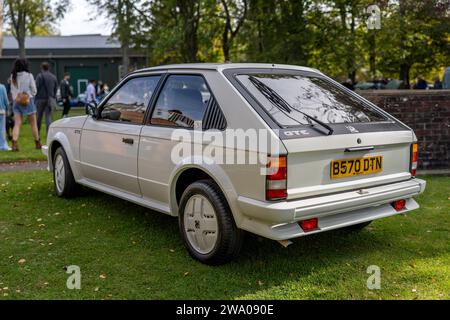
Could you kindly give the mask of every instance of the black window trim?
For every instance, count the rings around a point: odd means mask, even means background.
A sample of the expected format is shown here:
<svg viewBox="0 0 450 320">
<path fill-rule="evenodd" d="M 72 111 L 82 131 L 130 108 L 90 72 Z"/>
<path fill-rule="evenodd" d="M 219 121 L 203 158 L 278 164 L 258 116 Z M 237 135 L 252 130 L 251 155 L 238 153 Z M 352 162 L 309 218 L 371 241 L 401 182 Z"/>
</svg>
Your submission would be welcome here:
<svg viewBox="0 0 450 320">
<path fill-rule="evenodd" d="M 302 125 L 284 126 L 278 123 L 263 106 L 260 101 L 253 96 L 237 78 L 238 75 L 259 74 L 290 74 L 306 76 L 311 76 L 319 78 L 338 87 L 358 100 L 365 106 L 374 110 L 386 118 L 386 121 L 351 123 L 330 123 L 329 125 L 335 130 L 335 134 L 348 134 L 352 133 L 345 129 L 348 125 L 364 132 L 397 131 L 411 131 L 411 129 L 388 113 L 374 104 L 333 80 L 319 73 L 306 70 L 299 70 L 279 68 L 274 69 L 268 68 L 230 68 L 222 71 L 224 75 L 269 126 L 273 129 L 277 129 L 283 132 L 297 128 L 310 128 L 311 126 L 307 124 Z M 308 137 L 313 137 L 321 134 L 312 134 Z"/>
<path fill-rule="evenodd" d="M 109 94 L 102 99 L 97 108 L 100 116 L 96 121 L 102 121 L 110 123 L 116 123 L 130 125 L 136 125 L 141 126 L 145 125 L 145 121 L 147 117 L 147 114 L 151 105 L 152 101 L 160 86 L 162 81 L 165 77 L 166 74 L 158 71 L 154 73 L 134 73 L 127 76 L 120 81 L 119 84 L 114 87 Z M 101 114 L 106 106 L 107 101 L 113 97 L 125 84 L 134 79 L 140 78 L 155 77 L 158 76 L 160 77 L 153 93 L 147 105 L 146 111 L 145 111 L 143 120 L 141 124 L 138 123 L 126 122 L 115 120 L 105 119 L 101 118 Z"/>
<path fill-rule="evenodd" d="M 223 113 L 222 109 L 211 88 L 208 82 L 203 73 L 189 72 L 183 73 L 185 72 L 168 72 L 164 75 L 164 79 L 161 79 L 160 84 L 157 92 L 156 90 L 151 100 L 151 104 L 148 110 L 149 111 L 146 118 L 144 120 L 144 126 L 150 126 L 167 128 L 176 129 L 180 129 L 193 130 L 195 129 L 190 127 L 172 126 L 159 124 L 155 124 L 151 123 L 151 120 L 156 107 L 156 104 L 166 83 L 170 76 L 200 76 L 204 81 L 211 95 L 211 98 L 214 99 L 217 104 L 222 112 Z M 203 122 L 208 110 L 212 106 L 209 103 L 205 110 L 202 121 Z M 219 131 L 225 131 L 228 125 L 225 115 L 223 115 L 225 120 L 226 123 L 225 128 Z M 202 127 L 202 131 L 206 131 L 203 129 Z"/>
</svg>

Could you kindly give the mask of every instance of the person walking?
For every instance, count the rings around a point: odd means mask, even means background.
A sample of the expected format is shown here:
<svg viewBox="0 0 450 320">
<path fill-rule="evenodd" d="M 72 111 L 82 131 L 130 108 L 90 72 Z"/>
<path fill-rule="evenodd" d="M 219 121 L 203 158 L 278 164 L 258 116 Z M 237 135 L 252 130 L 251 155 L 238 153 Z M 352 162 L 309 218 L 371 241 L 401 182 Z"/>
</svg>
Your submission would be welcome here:
<svg viewBox="0 0 450 320">
<path fill-rule="evenodd" d="M 70 109 L 70 100 L 73 95 L 70 85 L 70 75 L 69 73 L 65 73 L 63 79 L 60 84 L 60 92 L 63 103 L 63 110 L 62 117 L 64 118 L 68 116 Z"/>
<path fill-rule="evenodd" d="M 90 80 L 86 90 L 86 103 L 88 104 L 92 102 L 96 102 L 96 80 Z"/>
<path fill-rule="evenodd" d="M 58 88 L 58 83 L 56 78 L 50 71 L 50 67 L 49 63 L 45 62 L 41 64 L 41 73 L 36 77 L 36 81 L 37 93 L 35 98 L 37 107 L 37 124 L 39 133 L 40 135 L 41 129 L 42 119 L 45 113 L 46 127 L 47 134 L 52 121 L 52 116 L 53 112 L 56 108 L 56 96 Z"/>
<path fill-rule="evenodd" d="M 10 151 L 11 149 L 8 145 L 6 138 L 6 118 L 8 110 L 9 103 L 7 93 L 6 87 L 2 84 L 0 84 L 0 151 Z"/>
<path fill-rule="evenodd" d="M 27 116 L 30 124 L 35 142 L 36 149 L 41 149 L 42 147 L 37 127 L 36 112 L 36 107 L 34 103 L 34 98 L 37 92 L 35 81 L 33 76 L 29 71 L 28 63 L 26 59 L 17 59 L 14 63 L 10 78 L 9 80 L 11 85 L 11 94 L 13 101 L 13 105 L 14 119 L 15 121 L 13 130 L 12 151 L 15 152 L 19 151 L 18 142 L 20 131 L 23 121 L 23 117 Z"/>
</svg>

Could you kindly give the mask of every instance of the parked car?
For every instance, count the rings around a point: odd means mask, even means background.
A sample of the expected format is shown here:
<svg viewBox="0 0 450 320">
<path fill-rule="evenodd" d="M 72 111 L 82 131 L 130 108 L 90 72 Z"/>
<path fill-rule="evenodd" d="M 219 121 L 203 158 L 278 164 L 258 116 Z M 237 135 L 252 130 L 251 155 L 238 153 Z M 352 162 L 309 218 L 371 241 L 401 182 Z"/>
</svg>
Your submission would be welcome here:
<svg viewBox="0 0 450 320">
<path fill-rule="evenodd" d="M 291 239 L 340 228 L 358 231 L 374 220 L 408 212 L 420 207 L 413 198 L 424 191 L 426 182 L 415 177 L 418 161 L 416 136 L 411 129 L 378 107 L 316 70 L 297 66 L 254 64 L 186 64 L 150 68 L 137 71 L 124 78 L 99 105 L 87 105 L 88 115 L 62 119 L 51 124 L 44 152 L 48 156 L 49 168 L 53 173 L 56 195 L 69 198 L 77 195 L 81 185 L 92 188 L 178 218 L 181 237 L 191 256 L 206 264 L 214 265 L 226 263 L 238 255 L 245 231 L 289 245 Z M 246 143 L 239 145 L 219 144 L 219 140 L 236 131 L 238 138 L 253 131 L 268 133 L 257 146 Z M 217 138 L 213 144 L 234 160 L 223 163 L 214 160 L 206 150 L 212 143 L 195 139 L 198 134 Z M 174 150 L 180 146 L 179 134 L 187 134 L 192 140 L 180 145 L 193 151 L 174 160 Z M 264 159 L 256 163 L 235 161 L 235 153 Z"/>
</svg>

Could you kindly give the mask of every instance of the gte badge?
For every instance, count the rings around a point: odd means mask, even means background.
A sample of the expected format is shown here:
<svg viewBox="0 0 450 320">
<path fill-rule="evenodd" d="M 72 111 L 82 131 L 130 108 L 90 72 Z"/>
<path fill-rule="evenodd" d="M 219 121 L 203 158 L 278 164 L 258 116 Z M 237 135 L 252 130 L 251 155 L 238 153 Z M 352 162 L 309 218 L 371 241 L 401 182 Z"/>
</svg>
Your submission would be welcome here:
<svg viewBox="0 0 450 320">
<path fill-rule="evenodd" d="M 285 131 L 284 134 L 285 136 L 290 137 L 301 136 L 310 135 L 310 132 L 307 130 L 294 130 L 292 131 Z"/>
</svg>

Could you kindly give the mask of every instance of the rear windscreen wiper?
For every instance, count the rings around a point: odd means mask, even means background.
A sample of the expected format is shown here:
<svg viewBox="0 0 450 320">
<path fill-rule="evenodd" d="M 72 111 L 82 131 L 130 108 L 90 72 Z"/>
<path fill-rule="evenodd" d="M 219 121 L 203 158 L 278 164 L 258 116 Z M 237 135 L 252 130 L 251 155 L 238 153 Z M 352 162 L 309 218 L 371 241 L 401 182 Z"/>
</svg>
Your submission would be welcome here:
<svg viewBox="0 0 450 320">
<path fill-rule="evenodd" d="M 301 111 L 291 107 L 288 102 L 281 97 L 278 93 L 258 79 L 250 75 L 249 79 L 252 83 L 268 100 L 288 117 L 293 120 L 300 124 L 303 124 L 288 114 L 293 110 L 301 114 L 307 118 L 312 126 L 311 121 L 313 121 L 317 123 L 323 127 L 328 130 L 328 135 L 333 135 L 334 131 L 330 126 L 315 118 Z"/>
</svg>

